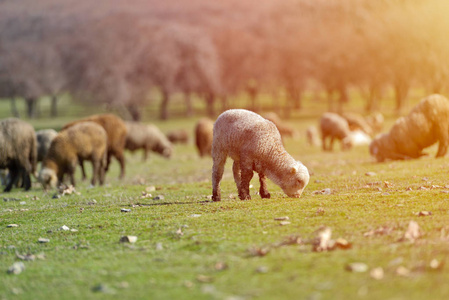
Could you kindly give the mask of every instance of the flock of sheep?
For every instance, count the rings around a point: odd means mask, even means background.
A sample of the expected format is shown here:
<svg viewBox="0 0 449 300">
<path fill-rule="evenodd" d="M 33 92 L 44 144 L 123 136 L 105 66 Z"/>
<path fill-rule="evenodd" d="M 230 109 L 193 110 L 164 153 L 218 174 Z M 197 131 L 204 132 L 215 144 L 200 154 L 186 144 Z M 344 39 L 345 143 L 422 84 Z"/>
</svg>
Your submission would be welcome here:
<svg viewBox="0 0 449 300">
<path fill-rule="evenodd" d="M 120 164 L 120 179 L 125 176 L 125 168 L 124 149 L 134 150 L 143 149 L 144 153 L 144 159 L 146 159 L 149 151 L 154 151 L 168 158 L 172 153 L 172 144 L 169 140 L 156 126 L 133 122 L 126 122 L 112 114 L 95 115 L 66 124 L 59 133 L 51 129 L 42 130 L 35 132 L 31 125 L 21 120 L 14 118 L 0 120 L 0 167 L 7 176 L 3 176 L 4 191 L 9 192 L 13 186 L 21 186 L 26 190 L 30 189 L 31 185 L 30 175 L 35 175 L 46 190 L 63 183 L 64 177 L 67 173 L 71 184 L 76 185 L 74 175 L 76 167 L 80 165 L 84 180 L 86 176 L 83 163 L 86 159 L 92 163 L 93 169 L 91 184 L 103 184 L 112 157 L 116 158 Z M 38 161 L 42 161 L 42 168 L 37 174 L 37 166 Z"/>
<path fill-rule="evenodd" d="M 28 190 L 31 186 L 30 174 L 35 175 L 44 188 L 55 187 L 63 182 L 65 173 L 69 176 L 70 183 L 75 186 L 74 172 L 77 166 L 81 167 L 83 179 L 86 177 L 83 164 L 85 160 L 91 161 L 93 168 L 91 185 L 103 184 L 113 155 L 120 164 L 120 179 L 125 175 L 124 148 L 133 151 L 143 148 L 145 161 L 150 150 L 168 158 L 172 155 L 173 148 L 172 143 L 188 141 L 188 133 L 184 130 L 174 131 L 164 135 L 156 126 L 133 122 L 126 122 L 112 114 L 95 115 L 66 124 L 59 133 L 51 129 L 36 132 L 30 124 L 15 118 L 0 120 L 0 169 L 9 170 L 4 184 L 6 193 L 14 186 L 21 186 Z M 276 114 L 271 113 L 261 116 L 245 109 L 230 109 L 221 114 L 215 122 L 207 118 L 203 118 L 198 121 L 195 128 L 195 143 L 200 157 L 211 155 L 213 160 L 212 177 L 212 199 L 217 202 L 221 199 L 219 186 L 227 157 L 231 157 L 234 161 L 232 169 L 240 200 L 250 199 L 249 184 L 254 172 L 258 172 L 260 184 L 259 194 L 263 198 L 269 198 L 270 194 L 267 189 L 266 178 L 270 178 L 275 183 L 290 197 L 299 197 L 309 181 L 309 173 L 306 167 L 287 153 L 283 145 L 282 136 L 292 136 L 294 131 L 283 123 Z M 335 139 L 340 141 L 342 150 L 346 150 L 358 143 L 369 144 L 370 153 L 378 161 L 417 158 L 424 155 L 423 149 L 439 141 L 437 157 L 445 156 L 449 143 L 449 100 L 443 96 L 435 94 L 422 99 L 407 116 L 398 118 L 388 133 L 377 134 L 382 130 L 383 116 L 379 114 L 365 118 L 355 114 L 346 114 L 324 113 L 319 120 L 319 130 L 313 126 L 308 128 L 306 133 L 308 142 L 313 145 L 321 143 L 324 151 L 331 151 Z M 42 160 L 42 167 L 37 176 L 36 163 Z M 318 132 L 321 131 L 321 140 Z"/>
</svg>

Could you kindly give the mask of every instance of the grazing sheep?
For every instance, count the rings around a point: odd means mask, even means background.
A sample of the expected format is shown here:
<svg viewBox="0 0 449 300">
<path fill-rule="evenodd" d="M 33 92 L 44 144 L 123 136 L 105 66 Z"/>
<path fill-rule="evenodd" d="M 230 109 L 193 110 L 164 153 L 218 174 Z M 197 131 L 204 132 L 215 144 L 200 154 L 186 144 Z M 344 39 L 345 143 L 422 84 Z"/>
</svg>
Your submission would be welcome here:
<svg viewBox="0 0 449 300">
<path fill-rule="evenodd" d="M 396 160 L 417 158 L 426 155 L 421 151 L 439 141 L 438 151 L 435 157 L 441 157 L 446 154 L 449 144 L 449 100 L 441 95 L 435 94 L 422 99 L 411 111 L 407 116 L 398 118 L 388 133 L 382 134 L 375 138 L 370 145 L 370 154 L 375 157 L 377 161 L 381 162 L 387 159 Z"/>
<path fill-rule="evenodd" d="M 65 173 L 69 175 L 71 184 L 75 187 L 75 182 L 74 175 L 77 164 L 82 163 L 83 160 L 88 160 L 92 162 L 93 168 L 93 172 L 91 184 L 95 185 L 98 178 L 100 185 L 104 184 L 104 179 L 107 151 L 107 134 L 103 127 L 93 122 L 81 122 L 70 127 L 60 132 L 53 140 L 48 151 L 46 156 L 43 161 L 41 170 L 38 178 L 45 190 L 49 187 L 55 187 L 63 182 Z"/>
<path fill-rule="evenodd" d="M 37 156 L 37 145 L 35 132 L 33 127 L 29 124 L 21 120 L 14 118 L 9 118 L 0 121 L 0 145 L 1 149 L 0 154 L 0 169 L 8 169 L 8 177 L 4 191 L 9 192 L 15 184 L 16 186 L 20 180 L 23 180 L 22 184 L 25 190 L 29 190 L 31 187 L 31 182 L 30 173 L 34 174 L 36 170 Z"/>
<path fill-rule="evenodd" d="M 282 138 L 287 137 L 285 136 L 292 137 L 294 133 L 294 132 L 293 128 L 292 128 L 284 122 L 281 119 L 276 113 L 272 112 L 268 112 L 262 115 L 262 116 L 268 120 L 274 123 L 280 133 Z"/>
<path fill-rule="evenodd" d="M 155 125 L 149 124 L 145 124 L 137 122 L 125 122 L 127 129 L 127 136 L 125 145 L 125 149 L 127 149 L 133 152 L 139 149 L 143 149 L 143 160 L 146 161 L 148 157 L 148 153 L 150 150 L 154 152 L 158 153 L 166 158 L 170 158 L 172 153 L 172 145 L 166 137 Z"/>
<path fill-rule="evenodd" d="M 337 114 L 328 112 L 323 114 L 320 120 L 320 125 L 322 141 L 322 146 L 324 151 L 332 151 L 334 139 L 340 139 L 342 151 L 347 150 L 352 147 L 352 143 L 350 131 L 347 121 L 342 117 Z M 326 144 L 326 139 L 330 136 L 330 143 L 328 148 Z"/>
<path fill-rule="evenodd" d="M 201 118 L 197 123 L 195 129 L 195 138 L 196 146 L 198 150 L 200 157 L 203 157 L 207 155 L 211 155 L 212 144 L 213 136 L 213 129 L 214 125 L 213 121 L 208 118 Z"/>
<path fill-rule="evenodd" d="M 347 122 L 350 130 L 353 131 L 360 130 L 366 133 L 367 135 L 372 136 L 373 132 L 373 131 L 371 127 L 362 115 L 354 113 L 344 113 L 342 116 Z"/>
<path fill-rule="evenodd" d="M 66 129 L 80 122 L 91 121 L 97 123 L 103 127 L 107 134 L 107 156 L 106 171 L 108 171 L 111 160 L 111 156 L 115 156 L 119 162 L 121 171 L 119 177 L 121 180 L 125 174 L 125 168 L 124 149 L 126 140 L 127 132 L 126 126 L 124 121 L 120 118 L 112 114 L 100 114 L 98 115 L 93 115 L 83 119 L 77 120 L 65 125 L 62 129 Z M 82 164 L 81 166 L 84 180 L 85 174 L 84 169 Z"/>
<path fill-rule="evenodd" d="M 257 114 L 243 109 L 231 109 L 221 114 L 217 119 L 214 125 L 213 134 L 212 156 L 213 160 L 212 182 L 213 186 L 213 201 L 221 201 L 221 196 L 219 184 L 223 175 L 225 163 L 228 156 L 234 160 L 233 167 L 233 172 L 240 199 L 250 199 L 249 184 L 253 176 L 253 170 L 259 174 L 260 192 L 261 198 L 270 198 L 266 183 L 266 177 L 270 178 L 273 182 L 280 186 L 289 197 L 299 197 L 309 180 L 309 174 L 307 169 L 300 161 L 295 161 L 293 157 L 289 155 L 283 146 L 280 133 L 274 124 Z"/>
<path fill-rule="evenodd" d="M 187 144 L 189 140 L 189 136 L 188 132 L 184 129 L 180 129 L 176 130 L 173 130 L 167 133 L 166 135 L 169 141 L 174 144 L 177 143 Z"/>
<path fill-rule="evenodd" d="M 306 130 L 306 136 L 308 144 L 312 146 L 320 146 L 321 142 L 319 136 L 318 130 L 317 127 L 312 125 L 313 126 L 309 126 Z"/>
<path fill-rule="evenodd" d="M 44 129 L 42 130 L 36 131 L 37 145 L 37 161 L 40 162 L 44 159 L 46 155 L 51 143 L 54 138 L 58 133 L 53 129 Z"/>
</svg>

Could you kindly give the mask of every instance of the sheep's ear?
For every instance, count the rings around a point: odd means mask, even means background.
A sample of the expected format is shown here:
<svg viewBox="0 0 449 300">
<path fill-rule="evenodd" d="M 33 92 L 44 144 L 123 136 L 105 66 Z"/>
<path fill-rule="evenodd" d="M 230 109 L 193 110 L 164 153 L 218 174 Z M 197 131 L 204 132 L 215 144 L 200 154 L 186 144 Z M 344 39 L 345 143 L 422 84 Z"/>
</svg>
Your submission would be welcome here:
<svg viewBox="0 0 449 300">
<path fill-rule="evenodd" d="M 291 173 L 294 174 L 298 172 L 298 167 L 297 166 L 293 166 L 291 169 Z"/>
</svg>

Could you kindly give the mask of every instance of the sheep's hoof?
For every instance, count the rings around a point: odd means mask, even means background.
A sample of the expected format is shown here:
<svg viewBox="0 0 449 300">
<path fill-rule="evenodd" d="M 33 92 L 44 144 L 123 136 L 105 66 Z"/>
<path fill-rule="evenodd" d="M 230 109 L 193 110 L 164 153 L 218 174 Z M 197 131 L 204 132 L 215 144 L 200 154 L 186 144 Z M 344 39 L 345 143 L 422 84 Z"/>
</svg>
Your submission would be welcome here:
<svg viewBox="0 0 449 300">
<path fill-rule="evenodd" d="M 239 195 L 240 200 L 251 200 L 251 196 L 249 195 Z"/>
<path fill-rule="evenodd" d="M 261 195 L 261 198 L 268 199 L 272 198 L 271 197 L 270 193 L 268 192 L 264 193 L 259 194 Z"/>
</svg>

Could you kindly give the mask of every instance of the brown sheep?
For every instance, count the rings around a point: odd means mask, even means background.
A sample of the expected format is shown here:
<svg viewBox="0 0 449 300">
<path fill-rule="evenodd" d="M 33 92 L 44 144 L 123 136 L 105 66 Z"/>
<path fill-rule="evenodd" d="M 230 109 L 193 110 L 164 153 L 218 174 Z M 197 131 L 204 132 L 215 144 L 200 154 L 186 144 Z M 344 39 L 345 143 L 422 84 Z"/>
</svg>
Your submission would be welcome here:
<svg viewBox="0 0 449 300">
<path fill-rule="evenodd" d="M 337 139 L 341 141 L 341 146 L 342 150 L 349 150 L 352 146 L 351 133 L 349 128 L 348 123 L 345 119 L 337 114 L 328 112 L 323 114 L 320 120 L 320 125 L 322 141 L 322 147 L 324 151 L 332 151 L 334 139 Z M 330 137 L 330 143 L 328 148 L 326 141 Z"/>
<path fill-rule="evenodd" d="M 441 95 L 435 94 L 422 99 L 411 111 L 407 116 L 398 118 L 388 133 L 382 134 L 375 138 L 370 145 L 370 154 L 375 157 L 377 161 L 381 162 L 387 159 L 396 160 L 418 158 L 426 154 L 421 151 L 439 141 L 438 151 L 435 157 L 441 157 L 446 154 L 449 144 L 449 100 Z"/>
<path fill-rule="evenodd" d="M 169 141 L 174 144 L 177 143 L 187 144 L 189 140 L 189 136 L 188 132 L 184 129 L 180 129 L 176 130 L 173 130 L 167 133 L 166 135 Z"/>
<path fill-rule="evenodd" d="M 201 158 L 207 155 L 211 155 L 212 144 L 213 136 L 213 128 L 214 124 L 213 121 L 208 118 L 201 118 L 197 123 L 195 129 L 195 140 L 197 149 Z"/>
<path fill-rule="evenodd" d="M 280 133 L 274 124 L 270 121 L 253 112 L 242 109 L 231 109 L 221 114 L 214 123 L 213 134 L 212 156 L 213 160 L 212 180 L 213 190 L 212 201 L 221 201 L 221 196 L 219 184 L 223 175 L 225 163 L 228 156 L 234 160 L 233 167 L 233 172 L 240 199 L 250 199 L 249 186 L 254 171 L 259 174 L 260 189 L 259 191 L 262 198 L 270 198 L 266 183 L 266 177 L 270 178 L 273 182 L 280 186 L 289 197 L 299 198 L 309 181 L 309 174 L 307 168 L 300 162 L 295 160 L 285 149 L 282 143 Z"/>
<path fill-rule="evenodd" d="M 126 141 L 127 131 L 125 123 L 122 119 L 112 114 L 100 114 L 98 115 L 93 115 L 86 118 L 74 121 L 65 125 L 62 129 L 66 129 L 80 122 L 91 121 L 97 123 L 103 127 L 107 134 L 107 156 L 106 171 L 108 171 L 111 160 L 111 156 L 115 156 L 119 162 L 121 171 L 119 177 L 121 180 L 125 174 L 125 165 L 124 150 Z M 85 178 L 85 174 L 83 166 L 81 164 L 83 176 L 83 180 Z"/>
<path fill-rule="evenodd" d="M 0 169 L 8 169 L 9 175 L 4 191 L 9 192 L 19 181 L 23 179 L 22 183 L 25 190 L 29 190 L 31 187 L 31 181 L 30 174 L 35 174 L 37 159 L 37 145 L 35 132 L 33 127 L 29 124 L 16 118 L 9 118 L 0 121 Z"/>
<path fill-rule="evenodd" d="M 81 122 L 70 127 L 60 132 L 53 140 L 45 158 L 42 164 L 42 168 L 39 174 L 39 182 L 43 185 L 44 189 L 58 185 L 63 183 L 64 174 L 69 174 L 71 184 L 75 187 L 74 173 L 77 165 L 84 160 L 88 160 L 92 162 L 93 168 L 93 172 L 91 184 L 95 185 L 98 178 L 100 185 L 104 183 L 107 149 L 107 135 L 103 127 L 93 122 Z"/>
<path fill-rule="evenodd" d="M 125 122 L 127 129 L 127 137 L 125 145 L 125 149 L 132 151 L 139 149 L 143 149 L 143 160 L 146 161 L 148 157 L 148 152 L 151 151 L 158 153 L 166 158 L 170 158 L 172 153 L 172 145 L 165 135 L 154 125 L 150 124 L 145 124 L 137 122 Z"/>
</svg>

